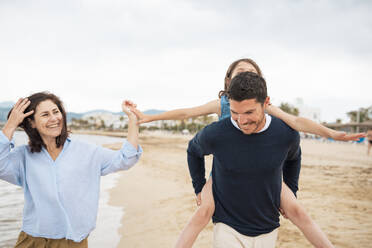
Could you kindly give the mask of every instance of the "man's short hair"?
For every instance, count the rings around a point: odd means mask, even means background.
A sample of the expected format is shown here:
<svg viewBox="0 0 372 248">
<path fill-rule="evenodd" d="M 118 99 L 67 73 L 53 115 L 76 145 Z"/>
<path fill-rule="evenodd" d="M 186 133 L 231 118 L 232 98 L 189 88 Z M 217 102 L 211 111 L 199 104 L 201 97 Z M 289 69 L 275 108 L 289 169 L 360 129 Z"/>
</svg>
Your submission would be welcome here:
<svg viewBox="0 0 372 248">
<path fill-rule="evenodd" d="M 228 89 L 227 94 L 228 98 L 239 102 L 244 100 L 251 99 L 256 99 L 256 101 L 262 104 L 264 103 L 267 97 L 267 90 L 266 83 L 264 78 L 255 73 L 251 72 L 243 72 L 234 77 L 231 82 Z"/>
</svg>

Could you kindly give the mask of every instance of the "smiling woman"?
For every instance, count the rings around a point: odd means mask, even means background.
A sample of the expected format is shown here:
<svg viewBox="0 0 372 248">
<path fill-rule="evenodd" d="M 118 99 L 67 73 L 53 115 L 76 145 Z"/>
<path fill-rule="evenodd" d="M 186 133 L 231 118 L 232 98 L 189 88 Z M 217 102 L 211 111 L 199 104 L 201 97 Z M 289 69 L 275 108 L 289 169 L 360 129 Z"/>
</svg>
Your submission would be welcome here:
<svg viewBox="0 0 372 248">
<path fill-rule="evenodd" d="M 29 144 L 32 152 L 40 152 L 43 145 L 44 146 L 50 148 L 56 146 L 56 148 L 60 148 L 66 140 L 68 136 L 66 114 L 61 100 L 53 94 L 41 92 L 40 93 L 36 93 L 27 98 L 22 101 L 26 107 L 25 112 L 33 114 L 28 118 L 24 118 L 20 125 L 25 131 L 29 137 Z M 8 117 L 9 118 L 12 111 L 10 111 Z"/>
<path fill-rule="evenodd" d="M 0 179 L 19 186 L 23 188 L 25 201 L 22 230 L 15 247 L 19 248 L 60 247 L 88 248 L 87 237 L 94 228 L 97 216 L 100 182 L 100 177 L 121 170 L 126 170 L 132 167 L 138 160 L 143 151 L 138 144 L 138 132 L 137 117 L 127 108 L 135 105 L 129 101 L 123 101 L 122 109 L 128 116 L 128 135 L 120 151 L 115 151 L 69 138 L 66 121 L 66 113 L 60 99 L 52 93 L 40 92 L 18 101 L 9 113 L 7 122 L 0 133 Z M 29 144 L 14 148 L 14 144 L 11 140 L 15 131 L 18 126 L 23 128 L 29 137 Z"/>
</svg>

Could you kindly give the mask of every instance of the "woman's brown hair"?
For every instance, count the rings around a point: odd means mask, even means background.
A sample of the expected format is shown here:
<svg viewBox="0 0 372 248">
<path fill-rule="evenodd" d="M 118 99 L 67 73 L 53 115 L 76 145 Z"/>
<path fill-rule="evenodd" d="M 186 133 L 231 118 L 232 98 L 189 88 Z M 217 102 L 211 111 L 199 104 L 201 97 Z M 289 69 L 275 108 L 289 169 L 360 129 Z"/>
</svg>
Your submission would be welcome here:
<svg viewBox="0 0 372 248">
<path fill-rule="evenodd" d="M 56 143 L 57 147 L 62 146 L 65 142 L 69 134 L 67 127 L 66 113 L 61 100 L 55 95 L 51 93 L 47 92 L 39 92 L 27 97 L 31 103 L 26 109 L 24 113 L 34 110 L 34 114 L 31 115 L 25 118 L 19 126 L 24 129 L 29 138 L 29 145 L 32 153 L 41 151 L 42 147 L 47 148 L 41 137 L 37 129 L 32 127 L 30 120 L 34 120 L 34 115 L 36 111 L 37 106 L 42 102 L 47 100 L 51 100 L 52 102 L 56 104 L 63 117 L 63 125 L 61 133 L 56 139 Z M 12 108 L 8 114 L 8 119 L 12 110 Z"/>
</svg>

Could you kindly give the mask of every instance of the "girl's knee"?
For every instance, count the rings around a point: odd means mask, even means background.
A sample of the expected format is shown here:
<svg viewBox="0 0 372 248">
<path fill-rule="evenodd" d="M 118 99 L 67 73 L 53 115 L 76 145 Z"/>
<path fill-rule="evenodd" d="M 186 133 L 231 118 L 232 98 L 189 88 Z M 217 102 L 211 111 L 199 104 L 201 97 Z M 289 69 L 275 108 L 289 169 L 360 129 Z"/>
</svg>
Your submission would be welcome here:
<svg viewBox="0 0 372 248">
<path fill-rule="evenodd" d="M 209 205 L 203 205 L 200 207 L 199 208 L 196 213 L 197 217 L 201 219 L 209 222 L 214 212 L 214 207 L 215 206 L 207 204 Z"/>
</svg>

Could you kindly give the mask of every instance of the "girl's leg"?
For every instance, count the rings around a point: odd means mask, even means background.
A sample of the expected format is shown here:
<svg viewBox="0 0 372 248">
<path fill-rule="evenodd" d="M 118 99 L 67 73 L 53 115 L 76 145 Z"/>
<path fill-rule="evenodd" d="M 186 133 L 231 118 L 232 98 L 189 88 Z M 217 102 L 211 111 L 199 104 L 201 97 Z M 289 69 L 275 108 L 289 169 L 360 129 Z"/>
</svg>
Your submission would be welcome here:
<svg viewBox="0 0 372 248">
<path fill-rule="evenodd" d="M 212 188 L 212 178 L 210 177 L 204 186 L 201 192 L 201 204 L 192 217 L 182 232 L 178 239 L 175 248 L 188 248 L 192 246 L 196 239 L 199 234 L 202 230 L 209 222 L 214 212 L 215 207 L 214 202 Z"/>
<path fill-rule="evenodd" d="M 315 222 L 311 218 L 306 212 L 304 208 L 299 204 L 293 193 L 283 181 L 282 185 L 281 198 L 281 207 L 285 214 L 291 222 L 297 226 L 305 236 L 308 241 L 315 247 L 320 248 L 334 248 L 334 247 L 327 237 Z"/>
</svg>

